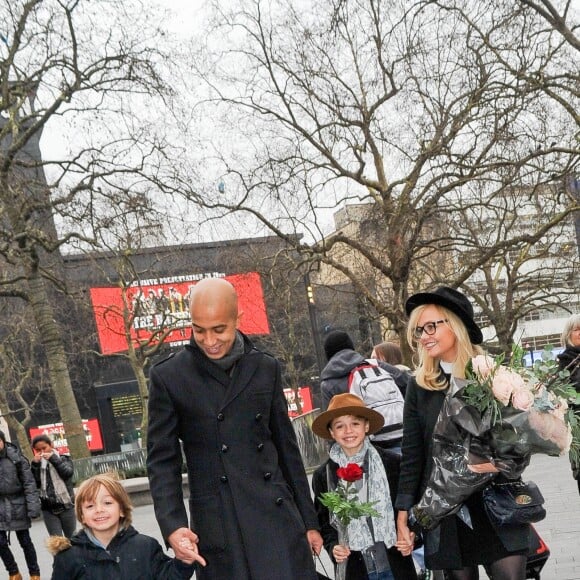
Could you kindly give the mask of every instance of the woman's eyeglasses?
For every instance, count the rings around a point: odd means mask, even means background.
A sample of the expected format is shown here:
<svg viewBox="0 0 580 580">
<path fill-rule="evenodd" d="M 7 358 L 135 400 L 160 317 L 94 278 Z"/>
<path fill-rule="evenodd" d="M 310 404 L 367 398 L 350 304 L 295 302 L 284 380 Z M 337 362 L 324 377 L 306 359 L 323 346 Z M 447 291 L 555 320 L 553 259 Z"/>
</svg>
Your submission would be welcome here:
<svg viewBox="0 0 580 580">
<path fill-rule="evenodd" d="M 435 334 L 438 325 L 444 323 L 448 321 L 447 319 L 444 319 L 432 322 L 429 322 L 422 326 L 417 326 L 413 331 L 413 335 L 415 339 L 419 340 L 423 334 L 423 332 L 430 336 Z"/>
</svg>

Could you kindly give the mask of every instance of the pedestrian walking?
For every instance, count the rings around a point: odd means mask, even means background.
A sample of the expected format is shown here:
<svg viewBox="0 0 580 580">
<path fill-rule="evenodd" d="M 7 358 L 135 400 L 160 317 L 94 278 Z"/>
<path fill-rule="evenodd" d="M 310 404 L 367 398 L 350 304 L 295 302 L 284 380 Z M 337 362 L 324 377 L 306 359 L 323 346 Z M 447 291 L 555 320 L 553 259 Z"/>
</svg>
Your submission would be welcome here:
<svg viewBox="0 0 580 580">
<path fill-rule="evenodd" d="M 295 433 L 290 421 L 278 361 L 257 349 L 237 328 L 242 313 L 238 311 L 238 297 L 232 285 L 224 279 L 212 278 L 198 282 L 190 293 L 190 309 L 193 331 L 190 345 L 154 364 L 150 373 L 148 451 L 147 466 L 156 517 L 163 535 L 178 557 L 194 557 L 201 565 L 196 571 L 197 580 L 271 580 L 315 580 L 316 576 L 312 553 L 321 551 L 322 543 L 316 515 Z M 189 489 L 190 530 L 182 492 L 182 456 L 186 459 Z"/>
<path fill-rule="evenodd" d="M 577 393 L 580 393 L 580 314 L 574 314 L 567 320 L 561 335 L 561 343 L 564 349 L 557 357 L 560 369 L 566 369 L 570 374 L 570 380 L 574 386 Z M 580 492 L 580 465 L 572 462 L 571 466 L 573 475 L 577 482 L 579 494 Z"/>
<path fill-rule="evenodd" d="M 9 575 L 9 580 L 22 580 L 22 576 L 9 545 L 9 533 L 14 531 L 23 551 L 31 580 L 40 580 L 40 572 L 36 551 L 30 535 L 31 520 L 40 516 L 40 501 L 36 485 L 28 461 L 14 444 L 6 441 L 5 434 L 0 430 L 0 556 Z"/>
<path fill-rule="evenodd" d="M 410 552 L 414 543 L 408 524 L 408 510 L 422 498 L 434 463 L 439 458 L 433 457 L 433 433 L 443 402 L 451 384 L 451 377 L 464 378 L 467 361 L 483 352 L 479 346 L 483 340 L 482 332 L 474 320 L 474 311 L 467 297 L 457 290 L 447 287 L 441 287 L 434 291 L 416 294 L 408 299 L 405 306 L 409 319 L 407 335 L 409 342 L 418 353 L 419 364 L 408 386 L 405 402 L 404 430 L 400 480 L 396 506 L 399 510 L 397 521 L 399 542 L 406 542 Z M 426 565 L 430 570 L 444 570 L 450 580 L 477 580 L 479 564 L 487 565 L 495 580 L 525 580 L 530 525 L 526 524 L 493 527 L 485 512 L 481 492 L 475 492 L 464 502 L 470 516 L 470 526 L 456 514 L 443 518 L 436 529 L 424 532 Z"/>
<path fill-rule="evenodd" d="M 328 410 L 319 415 L 312 424 L 312 429 L 318 436 L 334 442 L 330 449 L 330 458 L 314 472 L 312 481 L 315 503 L 324 541 L 325 548 L 335 563 L 346 562 L 346 580 L 410 580 L 416 578 L 415 568 L 411 557 L 402 555 L 396 548 L 395 514 L 393 508 L 393 502 L 397 489 L 400 457 L 398 453 L 371 445 L 368 436 L 380 430 L 385 418 L 379 413 L 365 406 L 363 401 L 354 394 L 338 394 L 331 399 Z M 329 510 L 320 500 L 322 494 L 337 489 L 340 469 L 348 466 L 357 465 L 361 471 L 361 477 L 356 482 L 356 496 L 359 503 L 371 502 L 380 516 L 365 518 L 353 518 L 347 527 L 348 545 L 340 542 L 336 524 L 332 519 Z"/>
</svg>

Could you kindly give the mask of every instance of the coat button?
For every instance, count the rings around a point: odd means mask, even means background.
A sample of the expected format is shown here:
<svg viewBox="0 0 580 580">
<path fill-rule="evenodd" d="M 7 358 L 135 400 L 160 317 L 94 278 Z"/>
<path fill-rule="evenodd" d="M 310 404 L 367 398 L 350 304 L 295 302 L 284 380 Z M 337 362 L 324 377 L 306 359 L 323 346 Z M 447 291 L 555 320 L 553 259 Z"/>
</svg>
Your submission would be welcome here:
<svg viewBox="0 0 580 580">
<path fill-rule="evenodd" d="M 222 444 L 221 448 L 221 452 L 224 453 L 225 453 L 229 450 L 229 446 L 225 444 Z"/>
<path fill-rule="evenodd" d="M 222 475 L 220 478 L 220 481 L 223 483 L 227 483 L 228 481 L 228 477 L 226 475 Z"/>
<path fill-rule="evenodd" d="M 275 501 L 276 505 L 280 506 L 281 504 L 282 506 L 283 501 L 284 501 L 282 497 L 277 497 Z"/>
<path fill-rule="evenodd" d="M 271 478 L 272 474 L 271 472 L 265 472 L 263 478 L 264 476 L 264 480 L 269 480 Z"/>
<path fill-rule="evenodd" d="M 217 420 L 219 421 L 223 421 L 225 418 L 224 414 L 223 413 L 219 413 L 217 416 Z"/>
<path fill-rule="evenodd" d="M 262 418 L 262 413 L 260 413 L 258 412 L 255 416 L 255 420 L 258 421 L 260 421 Z"/>
<path fill-rule="evenodd" d="M 263 451 L 264 447 L 264 444 L 263 443 L 259 443 L 257 446 L 257 450 L 260 452 Z"/>
</svg>

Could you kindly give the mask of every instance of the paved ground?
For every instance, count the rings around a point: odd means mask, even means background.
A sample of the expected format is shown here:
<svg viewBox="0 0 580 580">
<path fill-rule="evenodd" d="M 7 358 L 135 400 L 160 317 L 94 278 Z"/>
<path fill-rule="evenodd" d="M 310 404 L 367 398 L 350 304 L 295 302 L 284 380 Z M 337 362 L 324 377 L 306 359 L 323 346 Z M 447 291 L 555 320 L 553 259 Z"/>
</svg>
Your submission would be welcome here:
<svg viewBox="0 0 580 580">
<path fill-rule="evenodd" d="M 535 456 L 524 477 L 533 480 L 539 485 L 546 500 L 547 519 L 535 525 L 538 531 L 551 550 L 551 556 L 546 565 L 542 574 L 542 580 L 580 580 L 580 498 L 575 481 L 571 478 L 571 472 L 567 458 L 553 458 L 542 456 Z M 51 574 L 52 558 L 44 546 L 46 535 L 44 523 L 40 520 L 33 522 L 31 533 L 38 552 L 43 580 L 48 580 Z M 135 508 L 134 515 L 134 524 L 138 530 L 161 540 L 151 505 L 146 505 Z M 12 535 L 12 548 L 22 571 L 26 570 L 22 552 L 14 535 Z M 330 576 L 331 568 L 327 555 L 322 559 Z M 0 572 L 1 578 L 5 572 Z"/>
</svg>

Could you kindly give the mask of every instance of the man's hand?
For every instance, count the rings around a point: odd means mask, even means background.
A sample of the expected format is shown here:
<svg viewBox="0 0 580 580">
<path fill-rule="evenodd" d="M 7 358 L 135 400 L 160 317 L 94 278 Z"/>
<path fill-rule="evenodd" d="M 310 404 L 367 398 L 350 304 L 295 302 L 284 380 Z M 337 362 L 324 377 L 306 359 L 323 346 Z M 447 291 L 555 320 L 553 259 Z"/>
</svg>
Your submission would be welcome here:
<svg viewBox="0 0 580 580">
<path fill-rule="evenodd" d="M 205 559 L 199 554 L 197 545 L 198 541 L 198 536 L 188 528 L 183 527 L 174 531 L 167 539 L 167 540 L 174 552 L 177 559 L 182 561 L 187 564 L 192 564 L 196 561 L 203 566 L 207 565 Z"/>
<path fill-rule="evenodd" d="M 323 545 L 323 540 L 318 530 L 307 530 L 307 539 L 313 553 L 319 555 L 322 549 Z"/>
</svg>

